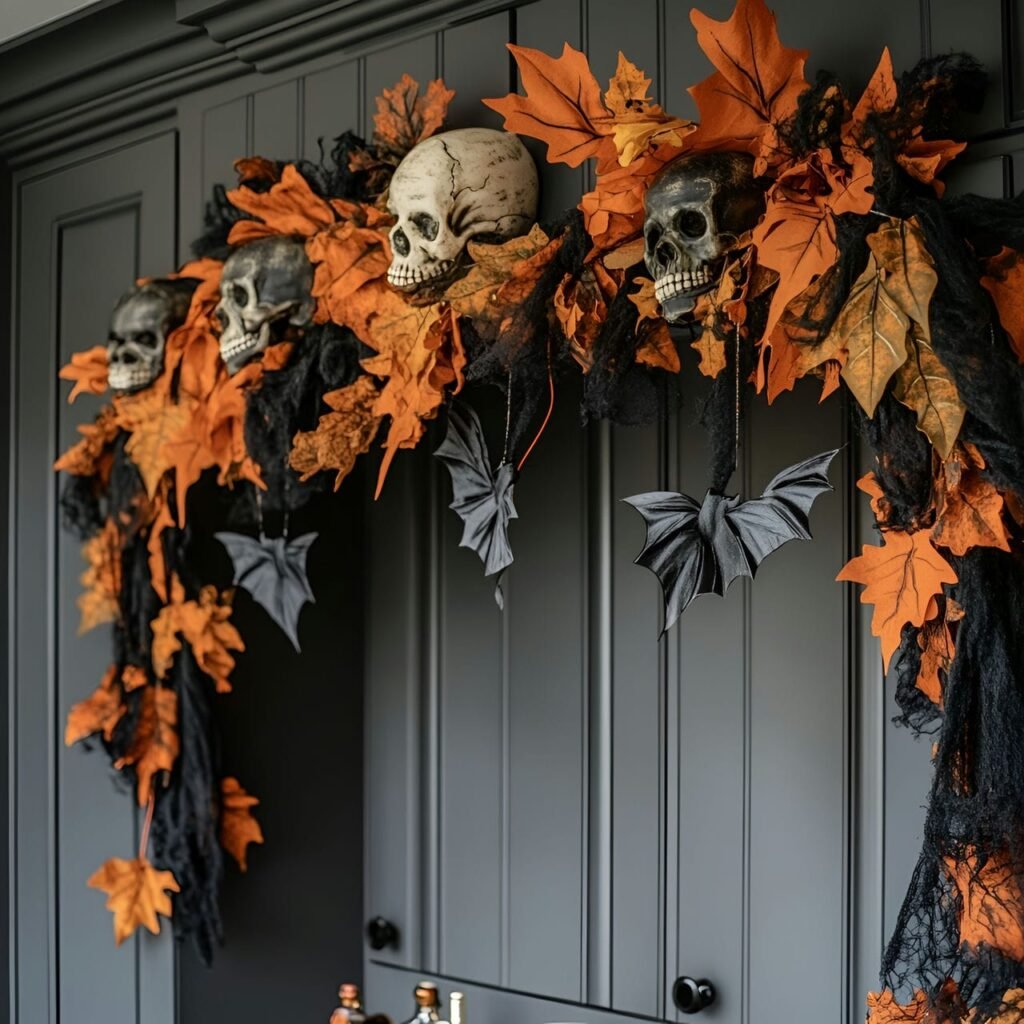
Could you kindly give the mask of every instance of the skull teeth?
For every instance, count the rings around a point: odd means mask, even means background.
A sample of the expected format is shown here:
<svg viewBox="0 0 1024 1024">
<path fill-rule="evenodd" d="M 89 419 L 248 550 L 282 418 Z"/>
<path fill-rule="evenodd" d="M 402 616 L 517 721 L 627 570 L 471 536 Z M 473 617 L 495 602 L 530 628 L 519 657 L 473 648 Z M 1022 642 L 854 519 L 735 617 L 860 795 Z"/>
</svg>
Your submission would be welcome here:
<svg viewBox="0 0 1024 1024">
<path fill-rule="evenodd" d="M 703 291 L 712 281 L 710 269 L 704 264 L 692 270 L 672 272 L 662 276 L 655 282 L 655 293 L 659 302 L 663 302 L 679 294 Z"/>
<path fill-rule="evenodd" d="M 245 334 L 239 339 L 220 346 L 220 351 L 223 362 L 227 362 L 244 353 L 255 350 L 259 348 L 259 339 L 253 335 Z"/>
<path fill-rule="evenodd" d="M 130 366 L 124 366 L 117 364 L 111 364 L 108 373 L 108 383 L 111 389 L 116 391 L 133 390 L 149 383 L 153 375 L 150 370 L 140 365 Z"/>
<path fill-rule="evenodd" d="M 412 267 L 402 264 L 392 265 L 388 270 L 387 279 L 390 284 L 396 287 L 406 289 L 444 276 L 455 266 L 455 260 L 447 259 L 438 262 L 430 268 Z"/>
</svg>

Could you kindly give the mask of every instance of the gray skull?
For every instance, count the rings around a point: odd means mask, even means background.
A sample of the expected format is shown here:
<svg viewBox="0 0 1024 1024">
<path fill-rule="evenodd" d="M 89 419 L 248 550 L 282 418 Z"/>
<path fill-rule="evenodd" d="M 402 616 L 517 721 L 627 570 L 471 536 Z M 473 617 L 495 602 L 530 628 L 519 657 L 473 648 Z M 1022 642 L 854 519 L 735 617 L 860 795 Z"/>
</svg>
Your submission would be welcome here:
<svg viewBox="0 0 1024 1024">
<path fill-rule="evenodd" d="M 645 199 L 645 263 L 654 280 L 656 294 L 666 320 L 675 321 L 693 309 L 696 297 L 714 286 L 720 273 L 722 257 L 740 236 L 754 227 L 764 210 L 764 192 L 753 176 L 753 158 L 747 154 L 732 152 L 688 154 L 666 165 L 651 184 Z"/>
<path fill-rule="evenodd" d="M 108 382 L 111 389 L 120 392 L 134 392 L 151 384 L 162 371 L 167 336 L 184 321 L 196 282 L 191 280 L 165 280 L 161 279 L 139 285 L 123 295 L 113 310 L 108 341 Z"/>
<path fill-rule="evenodd" d="M 221 355 L 230 373 L 235 373 L 282 335 L 287 327 L 304 327 L 310 323 L 316 305 L 310 293 L 313 281 L 313 269 L 302 242 L 289 237 L 273 236 L 246 243 L 230 255 L 223 267 L 220 290 L 222 296 L 215 313 L 222 327 L 219 343 Z"/>
</svg>

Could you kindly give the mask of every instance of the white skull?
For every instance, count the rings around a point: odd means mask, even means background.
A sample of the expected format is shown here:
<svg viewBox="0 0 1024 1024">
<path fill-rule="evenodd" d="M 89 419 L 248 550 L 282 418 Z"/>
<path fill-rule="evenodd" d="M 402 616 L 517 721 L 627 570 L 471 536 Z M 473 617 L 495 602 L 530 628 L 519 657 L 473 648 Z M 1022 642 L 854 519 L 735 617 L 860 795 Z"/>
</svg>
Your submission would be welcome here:
<svg viewBox="0 0 1024 1024">
<path fill-rule="evenodd" d="M 230 255 L 223 268 L 220 289 L 222 298 L 215 311 L 222 327 L 219 343 L 221 356 L 232 375 L 251 359 L 262 352 L 289 327 L 304 327 L 310 323 L 316 305 L 310 294 L 313 281 L 313 269 L 302 242 L 286 236 L 271 236 L 245 244 Z"/>
<path fill-rule="evenodd" d="M 516 135 L 486 128 L 469 128 L 446 132 L 426 139 L 411 150 L 397 167 L 389 187 L 388 209 L 399 219 L 390 234 L 393 257 L 387 280 L 400 289 L 413 291 L 424 284 L 446 276 L 456 269 L 469 239 L 487 235 L 500 242 L 526 233 L 535 221 L 538 197 L 538 178 L 534 161 Z"/>
<path fill-rule="evenodd" d="M 167 336 L 185 320 L 196 281 L 184 280 L 156 280 L 137 286 L 122 296 L 113 310 L 108 343 L 108 384 L 113 391 L 134 392 L 152 383 L 162 370 Z"/>
</svg>

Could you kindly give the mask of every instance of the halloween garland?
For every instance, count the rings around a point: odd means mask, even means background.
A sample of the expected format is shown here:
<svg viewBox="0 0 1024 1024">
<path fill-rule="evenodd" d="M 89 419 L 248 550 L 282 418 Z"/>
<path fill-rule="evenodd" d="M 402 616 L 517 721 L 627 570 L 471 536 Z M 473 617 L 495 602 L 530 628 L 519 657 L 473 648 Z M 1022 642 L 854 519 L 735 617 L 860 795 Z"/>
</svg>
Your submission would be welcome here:
<svg viewBox="0 0 1024 1024">
<path fill-rule="evenodd" d="M 883 989 L 868 997 L 869 1022 L 1024 1022 L 1024 560 L 1024 208 L 1018 200 L 944 199 L 939 173 L 965 146 L 946 137 L 952 113 L 977 106 L 985 82 L 980 67 L 965 54 L 926 59 L 897 79 L 887 50 L 856 103 L 829 72 L 804 80 L 805 52 L 782 46 L 764 0 L 740 0 L 727 22 L 692 13 L 699 43 L 716 70 L 692 89 L 700 121 L 674 118 L 649 98 L 650 80 L 623 56 L 606 91 L 570 45 L 557 57 L 512 45 L 524 92 L 488 101 L 511 131 L 543 141 L 549 162 L 595 165 L 595 187 L 556 223 L 536 224 L 537 172 L 517 136 L 482 128 L 440 133 L 451 94 L 438 80 L 422 91 L 408 76 L 380 97 L 372 141 L 343 134 L 325 164 L 239 160 L 237 189 L 216 191 L 193 261 L 165 279 L 141 282 L 115 308 L 110 343 L 75 356 L 61 374 L 79 393 L 114 395 L 56 467 L 66 472 L 65 521 L 84 541 L 82 628 L 112 622 L 115 658 L 95 693 L 70 711 L 66 742 L 98 739 L 147 812 L 137 857 L 107 861 L 88 883 L 108 893 L 117 941 L 167 915 L 207 960 L 221 937 L 218 898 L 224 848 L 244 867 L 248 844 L 263 842 L 250 794 L 221 768 L 210 713 L 215 694 L 227 691 L 241 637 L 231 622 L 231 597 L 203 579 L 190 507 L 209 487 L 230 494 L 224 541 L 238 586 L 247 589 L 297 645 L 300 610 L 312 597 L 304 566 L 315 535 L 291 538 L 287 518 L 313 493 L 335 490 L 381 436 L 378 495 L 397 452 L 418 445 L 428 422 L 447 406 L 447 435 L 436 454 L 449 470 L 465 545 L 478 553 L 489 576 L 509 567 L 514 481 L 541 438 L 566 375 L 582 375 L 584 416 L 638 424 L 675 405 L 681 342 L 689 342 L 712 385 L 702 417 L 712 444 L 705 500 L 663 492 L 627 497 L 648 525 L 639 563 L 657 573 L 666 594 L 666 629 L 698 593 L 719 592 L 790 539 L 808 539 L 811 503 L 827 487 L 831 451 L 782 470 L 757 500 L 725 496 L 751 391 L 773 401 L 806 375 L 821 380 L 822 402 L 844 385 L 876 466 L 858 485 L 869 495 L 880 536 L 838 574 L 862 585 L 906 725 L 936 733 L 935 768 L 921 856 L 882 967 Z M 475 411 L 452 400 L 468 381 L 500 388 L 507 406 L 501 456 L 495 463 Z"/>
</svg>

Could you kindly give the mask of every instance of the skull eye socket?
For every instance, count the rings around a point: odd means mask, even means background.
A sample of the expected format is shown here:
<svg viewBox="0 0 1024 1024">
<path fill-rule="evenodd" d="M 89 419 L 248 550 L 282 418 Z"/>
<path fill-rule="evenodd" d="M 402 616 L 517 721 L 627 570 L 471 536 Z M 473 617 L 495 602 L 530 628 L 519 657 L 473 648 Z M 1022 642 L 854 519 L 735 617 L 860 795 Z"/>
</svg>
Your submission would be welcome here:
<svg viewBox="0 0 1024 1024">
<path fill-rule="evenodd" d="M 214 315 L 220 325 L 223 330 L 228 326 L 229 318 L 225 310 L 218 306 L 215 311 Z"/>
<path fill-rule="evenodd" d="M 682 210 L 677 215 L 674 221 L 674 225 L 679 234 L 687 238 L 695 239 L 703 237 L 707 230 L 708 226 L 706 218 L 703 214 L 696 210 Z"/>
<path fill-rule="evenodd" d="M 138 345 L 147 348 L 151 348 L 155 349 L 157 345 L 157 338 L 154 332 L 150 331 L 142 331 L 135 334 L 132 340 Z"/>
<path fill-rule="evenodd" d="M 411 251 L 411 247 L 407 236 L 401 228 L 396 228 L 391 235 L 391 243 L 393 248 L 398 255 L 402 257 L 407 257 Z"/>
<path fill-rule="evenodd" d="M 244 307 L 248 304 L 248 295 L 244 287 L 238 283 L 231 286 L 231 299 L 237 306 Z"/>
<path fill-rule="evenodd" d="M 645 242 L 646 250 L 650 253 L 654 252 L 662 236 L 662 232 L 661 228 L 652 224 L 646 227 L 645 232 Z"/>
<path fill-rule="evenodd" d="M 428 241 L 434 241 L 437 237 L 439 230 L 439 223 L 435 218 L 426 213 L 416 213 L 411 216 L 410 220 L 420 234 Z"/>
</svg>

